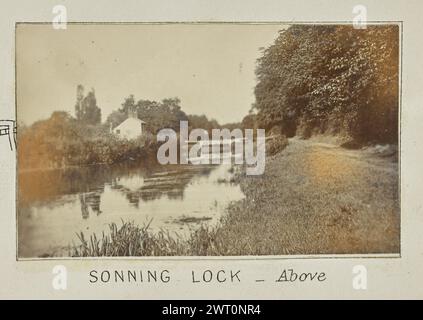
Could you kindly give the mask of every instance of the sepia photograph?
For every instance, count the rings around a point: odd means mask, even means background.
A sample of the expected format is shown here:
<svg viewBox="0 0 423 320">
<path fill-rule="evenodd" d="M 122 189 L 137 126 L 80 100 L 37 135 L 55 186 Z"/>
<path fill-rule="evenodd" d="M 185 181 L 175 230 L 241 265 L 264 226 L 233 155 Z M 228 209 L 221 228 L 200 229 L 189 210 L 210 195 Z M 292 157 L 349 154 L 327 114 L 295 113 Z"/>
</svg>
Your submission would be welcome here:
<svg viewBox="0 0 423 320">
<path fill-rule="evenodd" d="M 68 23 L 66 30 L 56 30 L 51 23 L 17 23 L 15 32 L 16 110 L 16 132 L 8 132 L 11 148 L 16 137 L 16 189 L 17 259 L 101 257 L 160 257 L 249 256 L 262 257 L 304 255 L 400 255 L 400 160 L 401 70 L 401 23 L 371 23 L 359 26 L 348 23 L 80 23 Z"/>
</svg>

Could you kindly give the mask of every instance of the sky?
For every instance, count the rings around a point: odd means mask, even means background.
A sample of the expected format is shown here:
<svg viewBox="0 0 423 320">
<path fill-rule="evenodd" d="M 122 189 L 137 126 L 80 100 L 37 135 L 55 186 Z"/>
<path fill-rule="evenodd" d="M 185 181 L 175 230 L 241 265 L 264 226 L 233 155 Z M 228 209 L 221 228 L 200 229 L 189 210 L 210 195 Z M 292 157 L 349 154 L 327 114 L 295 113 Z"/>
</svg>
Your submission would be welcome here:
<svg viewBox="0 0 423 320">
<path fill-rule="evenodd" d="M 222 124 L 241 121 L 248 111 L 254 101 L 255 73 L 256 60 L 261 56 L 259 48 L 271 45 L 284 25 L 270 24 L 106 24 L 71 24 L 64 30 L 54 30 L 51 25 L 33 24 L 21 24 L 17 26 L 16 41 L 17 97 L 18 121 L 29 125 L 38 120 L 48 118 L 54 110 L 62 110 L 74 115 L 77 84 L 83 84 L 86 92 L 94 87 L 98 105 L 102 111 L 102 122 L 114 110 L 119 108 L 125 97 L 134 94 L 136 100 L 143 99 L 159 101 L 165 98 L 180 97 L 182 109 L 188 114 L 204 114 L 209 118 L 214 118 Z"/>
</svg>

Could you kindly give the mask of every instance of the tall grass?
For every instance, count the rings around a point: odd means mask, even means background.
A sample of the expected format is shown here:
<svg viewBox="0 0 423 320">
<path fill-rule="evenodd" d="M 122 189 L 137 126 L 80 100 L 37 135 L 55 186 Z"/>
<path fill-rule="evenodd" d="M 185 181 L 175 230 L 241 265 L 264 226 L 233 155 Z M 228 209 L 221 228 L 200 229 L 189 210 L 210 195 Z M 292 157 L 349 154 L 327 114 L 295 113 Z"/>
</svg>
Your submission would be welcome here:
<svg viewBox="0 0 423 320">
<path fill-rule="evenodd" d="M 74 257 L 124 256 L 172 256 L 195 255 L 221 255 L 226 251 L 223 246 L 223 241 L 216 242 L 216 234 L 219 227 L 211 227 L 203 225 L 198 229 L 192 233 L 188 239 L 183 239 L 177 235 L 172 237 L 168 231 L 161 230 L 153 233 L 149 228 L 151 221 L 142 227 L 138 226 L 133 222 L 123 221 L 119 227 L 116 223 L 109 223 L 109 233 L 102 232 L 101 238 L 94 234 L 87 237 L 83 232 L 77 233 L 79 244 L 71 246 L 70 255 Z"/>
<path fill-rule="evenodd" d="M 148 224 L 141 227 L 132 222 L 125 221 L 119 226 L 115 223 L 109 223 L 109 234 L 102 232 L 101 237 L 97 237 L 96 233 L 87 236 L 82 232 L 76 234 L 80 242 L 76 245 L 74 243 L 70 250 L 70 256 L 77 257 L 124 256 L 213 256 L 236 255 L 245 254 L 245 245 L 240 244 L 247 239 L 240 239 L 237 233 L 231 228 L 227 230 L 226 226 L 242 219 L 242 215 L 230 212 L 222 218 L 219 224 L 214 226 L 202 225 L 190 234 L 189 238 L 183 238 L 177 235 L 173 236 L 167 231 L 163 230 L 156 232 L 152 232 L 150 228 L 151 220 Z"/>
<path fill-rule="evenodd" d="M 71 255 L 75 257 L 117 256 L 158 256 L 183 255 L 185 250 L 180 238 L 172 238 L 168 232 L 162 231 L 155 233 L 150 232 L 149 228 L 151 221 L 146 225 L 142 227 L 136 225 L 132 222 L 126 222 L 122 221 L 122 225 L 118 227 L 117 223 L 110 223 L 109 226 L 110 231 L 107 235 L 104 231 L 99 239 L 96 234 L 90 235 L 88 239 L 82 231 L 77 235 L 80 242 L 78 245 L 73 245 L 71 251 Z"/>
</svg>

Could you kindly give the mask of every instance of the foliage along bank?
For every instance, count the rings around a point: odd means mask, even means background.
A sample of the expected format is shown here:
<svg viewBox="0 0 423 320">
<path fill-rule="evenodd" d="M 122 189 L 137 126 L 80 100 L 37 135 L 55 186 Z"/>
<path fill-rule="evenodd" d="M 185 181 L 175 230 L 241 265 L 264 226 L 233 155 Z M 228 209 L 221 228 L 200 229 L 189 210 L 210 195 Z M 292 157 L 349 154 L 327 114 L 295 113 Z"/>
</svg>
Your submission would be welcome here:
<svg viewBox="0 0 423 320">
<path fill-rule="evenodd" d="M 308 137 L 317 133 L 326 133 L 346 135 L 360 142 L 374 142 L 397 143 L 398 139 L 399 61 L 399 25 L 368 25 L 366 29 L 355 29 L 350 25 L 294 25 L 281 31 L 274 44 L 264 50 L 256 69 L 258 83 L 255 89 L 256 102 L 252 108 L 256 112 L 255 119 L 260 127 L 268 129 L 278 126 L 286 136 L 298 135 Z M 244 122 L 252 120 L 245 117 Z"/>
</svg>

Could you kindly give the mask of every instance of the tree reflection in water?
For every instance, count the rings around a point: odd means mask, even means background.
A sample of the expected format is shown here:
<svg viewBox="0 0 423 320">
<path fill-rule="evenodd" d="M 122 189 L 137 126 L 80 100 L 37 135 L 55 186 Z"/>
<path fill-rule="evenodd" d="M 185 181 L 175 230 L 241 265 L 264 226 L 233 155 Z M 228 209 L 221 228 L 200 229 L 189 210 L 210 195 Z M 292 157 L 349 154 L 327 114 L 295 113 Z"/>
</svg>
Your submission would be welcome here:
<svg viewBox="0 0 423 320">
<path fill-rule="evenodd" d="M 129 204 L 137 209 L 141 201 L 145 202 L 159 199 L 164 196 L 170 199 L 184 200 L 184 191 L 194 176 L 208 176 L 216 166 L 169 165 L 165 166 L 154 165 L 150 163 L 142 164 L 130 162 L 112 166 L 103 165 L 59 170 L 26 172 L 19 175 L 19 207 L 21 208 L 47 204 L 60 198 L 64 195 L 78 195 L 82 218 L 87 219 L 92 214 L 98 215 L 102 214 L 101 205 L 101 198 L 106 186 L 124 195 Z"/>
</svg>

